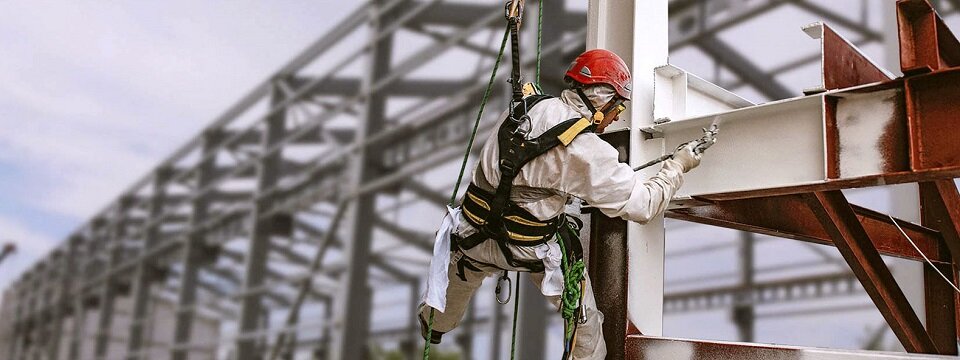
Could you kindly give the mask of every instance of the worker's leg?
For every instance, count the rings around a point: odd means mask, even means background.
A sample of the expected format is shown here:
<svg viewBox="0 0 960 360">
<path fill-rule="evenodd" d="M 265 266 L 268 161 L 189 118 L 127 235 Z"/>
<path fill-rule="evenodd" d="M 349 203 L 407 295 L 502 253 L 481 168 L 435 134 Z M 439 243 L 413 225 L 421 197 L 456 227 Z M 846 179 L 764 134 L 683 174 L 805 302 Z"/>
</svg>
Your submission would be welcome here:
<svg viewBox="0 0 960 360">
<path fill-rule="evenodd" d="M 587 274 L 585 274 L 585 282 L 583 296 L 583 305 L 586 310 L 586 323 L 582 324 L 578 324 L 577 330 L 575 347 L 573 350 L 573 359 L 604 359 L 607 352 L 605 342 L 602 335 L 603 314 L 597 308 L 591 283 Z M 544 273 L 531 273 L 531 280 L 540 288 Z M 560 296 L 548 296 L 548 300 L 559 309 L 560 303 Z"/>
<path fill-rule="evenodd" d="M 434 335 L 434 342 L 438 342 L 441 335 L 452 330 L 458 326 L 474 293 L 481 284 L 483 279 L 500 270 L 495 268 L 474 262 L 463 256 L 461 252 L 457 251 L 451 254 L 451 259 L 448 269 L 448 277 L 449 283 L 446 294 L 446 306 L 444 312 L 435 311 L 433 327 Z M 430 307 L 423 306 L 420 310 L 421 326 L 421 332 L 426 340 L 426 329 L 430 316 Z"/>
</svg>

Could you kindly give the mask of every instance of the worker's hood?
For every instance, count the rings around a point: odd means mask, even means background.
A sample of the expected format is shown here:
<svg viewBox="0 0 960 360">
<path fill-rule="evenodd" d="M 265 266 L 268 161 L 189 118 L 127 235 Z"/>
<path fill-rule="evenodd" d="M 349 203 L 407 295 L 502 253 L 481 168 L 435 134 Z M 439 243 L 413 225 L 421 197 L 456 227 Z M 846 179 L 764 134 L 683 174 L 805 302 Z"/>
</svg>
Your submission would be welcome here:
<svg viewBox="0 0 960 360">
<path fill-rule="evenodd" d="M 584 87 L 583 92 L 591 102 L 594 108 L 599 109 L 608 102 L 613 99 L 616 93 L 614 87 L 604 84 Z M 566 104 L 576 109 L 584 117 L 591 119 L 593 115 L 588 108 L 583 102 L 575 90 L 567 89 L 561 93 L 561 100 Z"/>
</svg>

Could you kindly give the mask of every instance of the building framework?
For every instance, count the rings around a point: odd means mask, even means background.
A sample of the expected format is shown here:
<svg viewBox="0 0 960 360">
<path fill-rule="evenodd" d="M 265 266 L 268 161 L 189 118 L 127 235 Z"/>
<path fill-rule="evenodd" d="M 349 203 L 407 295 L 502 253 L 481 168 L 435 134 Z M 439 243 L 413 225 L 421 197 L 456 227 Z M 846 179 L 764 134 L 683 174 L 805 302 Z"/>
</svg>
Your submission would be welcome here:
<svg viewBox="0 0 960 360">
<path fill-rule="evenodd" d="M 497 47 L 503 20 L 503 3 L 492 1 L 473 3 L 398 0 L 374 0 L 366 3 L 249 93 L 80 228 L 4 292 L 0 320 L 0 357 L 15 359 L 154 359 L 159 351 L 175 359 L 213 358 L 258 359 L 269 353 L 278 335 L 285 334 L 293 345 L 281 355 L 287 358 L 348 358 L 394 348 L 415 359 L 421 342 L 413 308 L 418 302 L 432 244 L 432 229 L 448 201 L 453 181 L 447 177 L 458 163 Z M 775 75 L 819 61 L 819 56 L 797 59 L 775 69 L 763 69 L 716 35 L 786 6 L 813 13 L 849 31 L 854 44 L 883 42 L 884 34 L 864 18 L 850 17 L 808 0 L 678 0 L 669 2 L 670 50 L 695 49 L 727 75 L 725 87 L 749 86 L 771 101 L 800 95 Z M 752 306 L 758 304 L 861 293 L 851 282 L 858 277 L 846 272 L 770 282 L 752 280 L 753 265 L 747 260 L 742 286 L 667 293 L 663 298 L 665 312 L 725 307 L 738 314 L 742 340 L 752 340 Z M 588 12 L 558 1 L 544 6 L 543 84 L 548 94 L 562 88 L 558 77 L 597 27 L 588 25 Z M 530 286 L 523 291 L 521 329 L 527 335 L 518 350 L 520 359 L 544 358 L 549 315 Z M 473 307 L 464 326 L 483 331 L 495 350 L 502 348 L 499 334 L 509 326 L 500 309 L 482 312 Z M 670 216 L 714 224 L 725 221 L 750 224 L 744 230 L 777 228 L 677 209 Z M 509 98 L 503 71 L 487 109 L 503 109 Z M 523 65 L 530 70 L 535 65 L 533 27 L 528 24 Z M 288 316 L 302 282 L 313 284 L 298 316 Z M 590 236 L 593 243 L 621 226 L 593 216 L 594 229 L 608 229 Z M 608 326 L 627 329 L 626 308 L 610 311 Z M 488 110 L 483 119 L 480 138 L 490 130 L 499 110 Z M 478 334 L 455 339 L 468 355 Z M 954 0 L 935 3 L 945 13 L 960 8 Z M 794 236 L 829 242 L 825 235 L 799 233 Z M 208 331 L 210 319 L 220 319 L 217 335 Z M 172 316 L 159 315 L 164 303 L 173 307 Z M 312 270 L 312 256 L 319 252 L 323 261 Z M 611 296 L 606 300 L 623 304 L 623 297 Z M 464 56 L 478 61 L 463 67 Z M 751 258 L 749 245 L 744 247 L 744 258 Z M 604 274 L 593 262 L 592 274 Z M 836 199 L 823 198 L 823 203 L 836 205 Z M 592 256 L 611 256 L 596 250 Z"/>
</svg>

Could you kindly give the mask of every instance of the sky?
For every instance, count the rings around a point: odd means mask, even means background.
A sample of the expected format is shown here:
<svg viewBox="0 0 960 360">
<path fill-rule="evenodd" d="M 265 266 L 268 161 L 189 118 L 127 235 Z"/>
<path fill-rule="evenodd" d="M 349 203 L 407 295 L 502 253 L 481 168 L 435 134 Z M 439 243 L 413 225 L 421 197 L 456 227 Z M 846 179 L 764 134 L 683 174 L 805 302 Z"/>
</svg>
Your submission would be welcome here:
<svg viewBox="0 0 960 360">
<path fill-rule="evenodd" d="M 0 241 L 13 241 L 20 250 L 0 266 L 0 289 L 168 155 L 194 135 L 220 113 L 353 10 L 354 4 L 337 1 L 242 1 L 86 2 L 14 0 L 0 2 L 0 97 L 0 217 Z"/>
</svg>

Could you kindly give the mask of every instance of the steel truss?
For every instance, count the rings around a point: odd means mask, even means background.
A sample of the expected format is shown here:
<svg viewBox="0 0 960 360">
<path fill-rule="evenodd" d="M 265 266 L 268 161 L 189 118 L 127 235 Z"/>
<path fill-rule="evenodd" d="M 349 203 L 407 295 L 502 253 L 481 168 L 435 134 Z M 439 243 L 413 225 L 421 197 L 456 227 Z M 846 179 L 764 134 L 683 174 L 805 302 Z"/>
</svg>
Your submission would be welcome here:
<svg viewBox="0 0 960 360">
<path fill-rule="evenodd" d="M 417 321 L 411 314 L 385 328 L 370 319 L 400 308 L 407 315 L 418 301 L 422 278 L 432 247 L 432 225 L 415 219 L 440 218 L 453 180 L 438 181 L 438 170 L 446 174 L 459 157 L 497 45 L 483 41 L 498 34 L 503 23 L 501 2 L 476 4 L 399 0 L 376 0 L 365 3 L 250 92 L 73 233 L 4 292 L 0 326 L 0 357 L 15 359 L 156 358 L 158 352 L 177 360 L 199 357 L 254 359 L 266 354 L 276 334 L 286 332 L 293 338 L 294 352 L 338 359 L 369 351 L 367 338 L 395 345 L 415 359 L 420 341 Z M 764 71 L 714 35 L 784 6 L 797 6 L 859 33 L 855 41 L 864 43 L 883 39 L 872 27 L 804 0 L 720 1 L 677 0 L 670 3 L 671 50 L 695 47 L 738 78 L 734 83 L 751 85 L 771 100 L 795 96 L 774 75 L 819 59 L 801 59 L 782 68 Z M 585 45 L 587 14 L 565 9 L 561 2 L 545 7 L 543 69 L 546 92 L 556 92 L 562 85 L 556 77 Z M 769 286 L 800 286 L 809 282 L 847 281 L 848 274 L 804 279 L 779 284 L 755 284 L 750 289 L 734 288 L 667 296 L 681 310 L 705 298 L 708 306 L 730 302 L 722 299 Z M 463 71 L 438 78 L 420 75 L 437 59 L 456 52 L 478 57 L 478 71 Z M 299 284 L 306 279 L 314 284 L 301 320 L 287 328 L 274 319 L 290 307 Z M 506 86 L 496 87 L 480 130 L 482 139 L 509 95 Z M 499 309 L 490 316 L 471 310 L 467 327 L 492 326 L 491 334 L 498 334 L 503 326 Z M 531 301 L 523 321 L 527 328 L 544 328 L 546 313 Z M 230 325 L 224 334 L 199 333 L 198 319 L 212 317 Z M 341 202 L 350 207 L 342 227 L 330 230 L 328 223 Z M 523 64 L 529 70 L 534 66 L 532 27 L 528 25 Z M 318 272 L 309 272 L 310 257 L 321 246 L 330 248 Z M 521 353 L 543 356 L 544 338 L 522 344 Z M 427 44 L 413 51 L 399 45 L 398 36 L 414 36 Z M 166 303 L 174 307 L 171 318 L 159 318 L 152 310 Z M 382 289 L 394 289 L 391 306 L 380 304 Z M 316 242 L 333 230 L 330 243 Z M 757 302 L 795 299 L 770 299 L 757 295 Z M 503 85 L 507 73 L 502 71 L 496 80 Z M 469 352 L 469 336 L 459 341 Z M 122 307 L 123 322 L 118 321 L 118 307 Z M 817 291 L 814 298 L 831 294 Z"/>
</svg>

